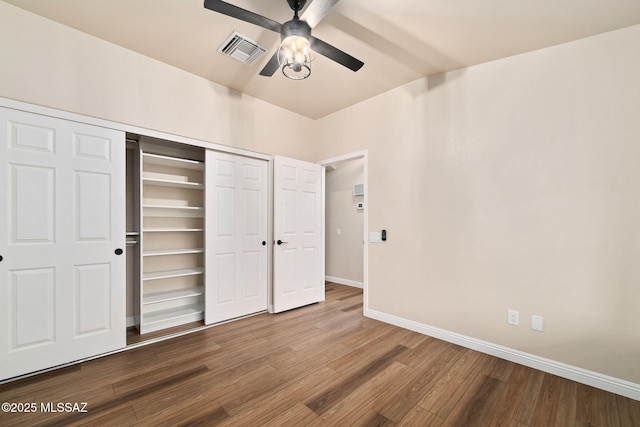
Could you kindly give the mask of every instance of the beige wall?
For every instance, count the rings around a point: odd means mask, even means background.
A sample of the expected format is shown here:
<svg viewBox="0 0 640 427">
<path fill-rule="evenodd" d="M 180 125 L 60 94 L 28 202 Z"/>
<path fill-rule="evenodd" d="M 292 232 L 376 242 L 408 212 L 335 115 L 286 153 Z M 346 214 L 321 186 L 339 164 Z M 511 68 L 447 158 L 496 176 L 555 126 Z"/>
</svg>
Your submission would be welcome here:
<svg viewBox="0 0 640 427">
<path fill-rule="evenodd" d="M 640 25 L 622 30 L 417 81 L 320 120 L 325 159 L 365 148 L 369 150 L 369 229 L 388 229 L 388 242 L 369 245 L 369 305 L 371 309 L 640 384 L 640 232 L 640 83 Z M 530 315 L 544 316 L 544 333 L 530 330 Z M 508 308 L 520 310 L 520 327 L 507 325 Z"/>
<path fill-rule="evenodd" d="M 314 161 L 366 149 L 369 153 L 369 229 L 388 229 L 388 242 L 369 245 L 369 308 L 640 384 L 640 285 L 640 231 L 637 220 L 640 216 L 640 119 L 640 26 L 416 81 L 315 122 L 47 20 L 0 1 L 0 96 L 226 145 Z M 278 124 L 286 121 L 314 140 L 304 145 L 279 131 Z M 537 334 L 527 327 L 530 314 L 544 315 L 545 331 Z M 521 326 L 515 327 L 506 324 L 507 308 L 520 310 Z"/>
<path fill-rule="evenodd" d="M 328 168 L 326 173 L 325 206 L 326 241 L 325 274 L 333 278 L 345 279 L 342 283 L 356 282 L 361 285 L 363 281 L 363 260 L 364 210 L 356 209 L 356 202 L 364 202 L 364 196 L 353 196 L 353 184 L 364 184 L 364 162 L 362 158 L 345 161 L 336 164 L 334 169 Z M 338 229 L 342 230 L 340 235 L 336 234 Z"/>
</svg>

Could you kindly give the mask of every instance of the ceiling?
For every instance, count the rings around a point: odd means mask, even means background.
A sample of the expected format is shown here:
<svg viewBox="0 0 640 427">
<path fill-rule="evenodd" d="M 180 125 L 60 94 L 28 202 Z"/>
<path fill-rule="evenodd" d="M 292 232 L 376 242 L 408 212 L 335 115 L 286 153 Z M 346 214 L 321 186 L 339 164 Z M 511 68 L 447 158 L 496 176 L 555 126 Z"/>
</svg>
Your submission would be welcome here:
<svg viewBox="0 0 640 427">
<path fill-rule="evenodd" d="M 313 30 L 313 35 L 362 60 L 366 65 L 357 72 L 351 71 L 319 55 L 313 63 L 311 78 L 301 81 L 287 80 L 279 71 L 272 77 L 263 77 L 258 74 L 278 46 L 279 34 L 205 9 L 201 0 L 3 0 L 9 3 L 259 99 L 311 118 L 319 118 L 416 79 L 574 40 L 640 23 L 640 0 L 341 0 Z M 253 65 L 249 67 L 216 51 L 234 29 L 271 50 Z M 281 23 L 290 20 L 293 14 L 285 0 L 227 0 L 232 4 L 266 16 Z"/>
</svg>

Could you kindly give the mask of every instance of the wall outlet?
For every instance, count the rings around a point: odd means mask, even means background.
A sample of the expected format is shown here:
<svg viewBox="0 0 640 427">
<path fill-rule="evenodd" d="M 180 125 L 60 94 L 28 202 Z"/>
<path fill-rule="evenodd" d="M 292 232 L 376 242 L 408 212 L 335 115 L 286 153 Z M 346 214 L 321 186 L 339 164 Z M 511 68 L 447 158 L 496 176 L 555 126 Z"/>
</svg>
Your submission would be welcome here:
<svg viewBox="0 0 640 427">
<path fill-rule="evenodd" d="M 541 316 L 536 315 L 532 315 L 531 320 L 531 329 L 533 330 L 542 332 L 543 330 L 543 317 Z"/>
<path fill-rule="evenodd" d="M 508 312 L 508 324 L 513 325 L 519 325 L 519 313 L 518 311 L 509 309 Z"/>
</svg>

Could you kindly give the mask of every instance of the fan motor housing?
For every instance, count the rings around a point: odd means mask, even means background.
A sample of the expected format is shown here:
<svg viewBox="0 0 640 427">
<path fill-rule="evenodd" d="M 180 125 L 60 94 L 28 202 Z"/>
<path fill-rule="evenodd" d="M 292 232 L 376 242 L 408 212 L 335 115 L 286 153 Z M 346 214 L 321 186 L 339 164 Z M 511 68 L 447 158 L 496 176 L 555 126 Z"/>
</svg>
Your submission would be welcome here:
<svg viewBox="0 0 640 427">
<path fill-rule="evenodd" d="M 298 19 L 294 19 L 287 22 L 282 25 L 281 34 L 281 41 L 290 36 L 300 36 L 309 39 L 311 34 L 311 27 L 304 21 Z"/>
</svg>

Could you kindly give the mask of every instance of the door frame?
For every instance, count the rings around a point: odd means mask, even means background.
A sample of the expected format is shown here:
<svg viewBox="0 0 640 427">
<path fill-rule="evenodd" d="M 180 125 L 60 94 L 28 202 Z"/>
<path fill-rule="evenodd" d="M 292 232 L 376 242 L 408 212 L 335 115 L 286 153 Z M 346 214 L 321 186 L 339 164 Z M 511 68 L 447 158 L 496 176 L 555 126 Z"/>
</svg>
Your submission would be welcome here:
<svg viewBox="0 0 640 427">
<path fill-rule="evenodd" d="M 363 234 L 363 313 L 368 312 L 368 262 L 369 240 L 367 237 L 369 228 L 369 194 L 368 171 L 368 150 L 364 150 L 358 151 L 343 155 L 319 161 L 317 163 L 324 167 L 336 164 L 341 162 L 363 158 L 364 170 L 363 172 L 365 193 L 364 191 Z M 323 202 L 324 207 L 323 212 L 323 223 L 326 229 L 325 218 L 325 212 L 326 206 Z M 323 182 L 323 201 L 325 196 L 326 188 Z"/>
</svg>

